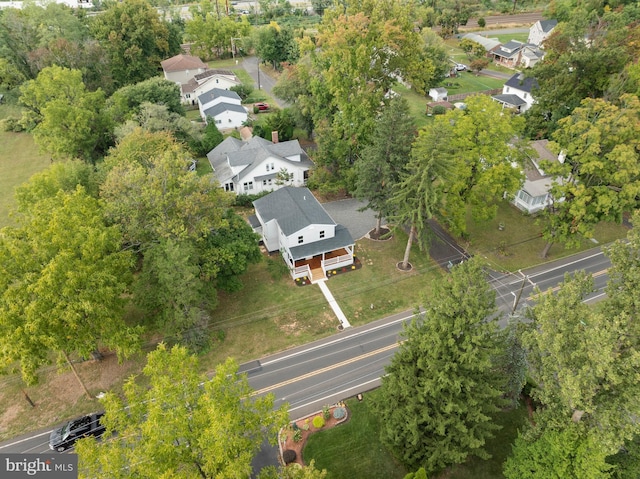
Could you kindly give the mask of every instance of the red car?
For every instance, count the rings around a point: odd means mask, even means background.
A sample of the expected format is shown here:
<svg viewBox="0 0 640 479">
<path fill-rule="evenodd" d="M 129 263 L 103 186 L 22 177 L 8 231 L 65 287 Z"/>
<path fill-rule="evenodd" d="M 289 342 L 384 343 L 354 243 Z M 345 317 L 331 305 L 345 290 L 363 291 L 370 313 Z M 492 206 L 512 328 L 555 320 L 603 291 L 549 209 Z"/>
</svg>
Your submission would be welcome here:
<svg viewBox="0 0 640 479">
<path fill-rule="evenodd" d="M 256 108 L 260 111 L 264 111 L 269 109 L 269 105 L 268 104 L 263 102 L 258 102 L 260 103 L 255 103 L 254 106 Z"/>
</svg>

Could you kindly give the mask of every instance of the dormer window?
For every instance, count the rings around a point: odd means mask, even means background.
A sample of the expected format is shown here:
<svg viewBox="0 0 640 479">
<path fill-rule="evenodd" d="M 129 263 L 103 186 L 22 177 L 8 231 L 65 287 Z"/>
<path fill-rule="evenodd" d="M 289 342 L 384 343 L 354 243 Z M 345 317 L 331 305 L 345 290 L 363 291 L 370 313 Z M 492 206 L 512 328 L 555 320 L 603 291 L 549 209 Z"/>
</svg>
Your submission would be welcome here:
<svg viewBox="0 0 640 479">
<path fill-rule="evenodd" d="M 303 236 L 298 236 L 298 244 L 303 244 L 304 241 Z"/>
<path fill-rule="evenodd" d="M 319 233 L 319 238 L 321 239 L 325 238 L 325 231 L 323 230 L 322 229 Z"/>
</svg>

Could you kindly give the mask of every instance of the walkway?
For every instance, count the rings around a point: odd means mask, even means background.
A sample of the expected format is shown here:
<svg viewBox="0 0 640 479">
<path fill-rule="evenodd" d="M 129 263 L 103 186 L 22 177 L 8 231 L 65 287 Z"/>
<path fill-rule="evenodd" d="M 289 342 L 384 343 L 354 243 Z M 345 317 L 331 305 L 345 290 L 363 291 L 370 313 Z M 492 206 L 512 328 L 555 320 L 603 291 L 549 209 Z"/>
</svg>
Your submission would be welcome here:
<svg viewBox="0 0 640 479">
<path fill-rule="evenodd" d="M 326 284 L 326 280 L 317 282 L 317 283 L 328 302 L 340 322 L 343 329 L 349 328 L 351 326 L 346 317 L 339 306 L 336 301 Z"/>
</svg>

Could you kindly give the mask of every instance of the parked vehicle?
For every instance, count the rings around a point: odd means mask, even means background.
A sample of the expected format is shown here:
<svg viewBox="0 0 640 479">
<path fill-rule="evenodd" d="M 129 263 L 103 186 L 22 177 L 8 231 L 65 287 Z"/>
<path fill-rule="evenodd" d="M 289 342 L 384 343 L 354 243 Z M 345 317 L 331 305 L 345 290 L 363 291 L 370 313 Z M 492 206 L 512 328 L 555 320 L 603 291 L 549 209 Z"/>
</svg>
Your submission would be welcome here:
<svg viewBox="0 0 640 479">
<path fill-rule="evenodd" d="M 62 452 L 72 447 L 76 441 L 82 438 L 90 436 L 100 437 L 104 434 L 105 428 L 101 422 L 104 412 L 99 413 L 92 413 L 72 420 L 68 422 L 61 427 L 52 431 L 50 435 L 49 446 L 51 450 Z"/>
<path fill-rule="evenodd" d="M 255 103 L 254 106 L 256 108 L 260 111 L 264 111 L 269 109 L 269 105 L 267 103 L 263 102 L 257 102 L 259 103 Z"/>
</svg>

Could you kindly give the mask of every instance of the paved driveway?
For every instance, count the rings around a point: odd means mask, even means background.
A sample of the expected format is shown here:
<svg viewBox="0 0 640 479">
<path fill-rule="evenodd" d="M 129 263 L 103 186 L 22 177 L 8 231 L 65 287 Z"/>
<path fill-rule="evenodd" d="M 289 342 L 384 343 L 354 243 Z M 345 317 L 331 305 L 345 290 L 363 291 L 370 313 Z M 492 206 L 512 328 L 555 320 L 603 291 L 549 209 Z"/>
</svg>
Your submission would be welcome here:
<svg viewBox="0 0 640 479">
<path fill-rule="evenodd" d="M 376 226 L 376 215 L 372 210 L 368 209 L 362 212 L 357 210 L 363 207 L 367 204 L 355 199 L 345 199 L 325 203 L 322 205 L 335 222 L 344 226 L 348 229 L 354 239 L 357 240 L 363 237 Z"/>
</svg>

